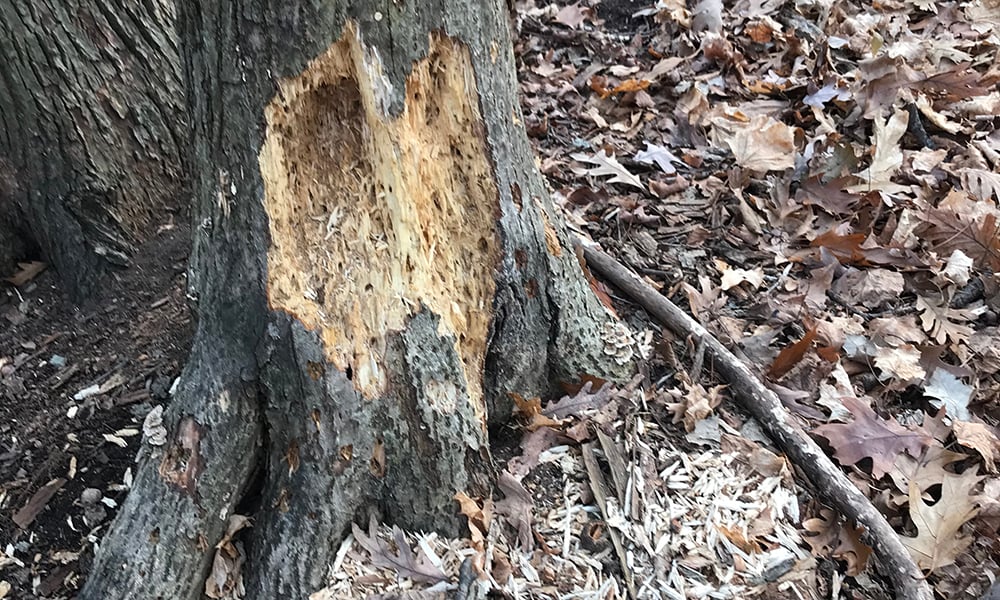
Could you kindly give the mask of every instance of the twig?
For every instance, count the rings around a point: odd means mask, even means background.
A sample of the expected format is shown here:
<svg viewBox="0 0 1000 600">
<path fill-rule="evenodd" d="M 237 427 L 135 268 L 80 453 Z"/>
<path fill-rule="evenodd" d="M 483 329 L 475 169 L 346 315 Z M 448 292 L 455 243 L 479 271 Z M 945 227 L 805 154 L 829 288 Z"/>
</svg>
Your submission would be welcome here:
<svg viewBox="0 0 1000 600">
<path fill-rule="evenodd" d="M 829 299 L 852 314 L 867 319 L 874 319 L 892 316 L 902 316 L 918 312 L 917 306 L 909 305 L 901 306 L 877 312 L 869 312 L 860 310 L 856 308 L 849 302 L 830 290 L 827 290 L 826 294 Z"/>
<path fill-rule="evenodd" d="M 776 443 L 805 474 L 827 502 L 848 518 L 852 519 L 865 528 L 866 538 L 880 564 L 882 574 L 892 583 L 899 600 L 933 600 L 933 594 L 929 585 L 895 532 L 882 515 L 797 423 L 791 420 L 776 394 L 764 385 L 758 377 L 716 338 L 690 316 L 653 289 L 611 257 L 581 241 L 587 265 L 595 272 L 619 288 L 647 310 L 651 315 L 680 336 L 691 336 L 705 343 L 706 352 L 720 376 L 729 384 L 730 391 L 765 428 Z"/>
<path fill-rule="evenodd" d="M 583 444 L 582 451 L 585 466 L 588 473 L 591 488 L 605 521 L 609 521 L 609 516 L 607 504 L 607 494 L 603 475 L 594 456 L 594 444 L 591 442 Z M 637 596 L 633 574 L 629 567 L 620 532 L 613 527 L 608 526 L 608 532 L 611 538 L 618 557 L 629 596 L 632 600 L 636 600 Z"/>
</svg>

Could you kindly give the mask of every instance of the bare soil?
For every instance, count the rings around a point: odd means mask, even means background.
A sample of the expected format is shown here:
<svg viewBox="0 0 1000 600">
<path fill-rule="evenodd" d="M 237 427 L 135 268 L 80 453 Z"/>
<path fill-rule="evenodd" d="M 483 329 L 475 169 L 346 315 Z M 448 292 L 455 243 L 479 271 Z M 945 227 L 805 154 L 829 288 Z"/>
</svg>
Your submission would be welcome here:
<svg viewBox="0 0 1000 600">
<path fill-rule="evenodd" d="M 168 401 L 170 387 L 182 369 L 194 329 L 185 298 L 185 273 L 190 238 L 187 224 L 167 224 L 141 248 L 130 268 L 106 275 L 99 294 L 83 306 L 76 306 L 59 288 L 56 273 L 48 269 L 21 290 L 0 282 L 0 549 L 17 557 L 22 564 L 7 564 L 2 576 L 11 586 L 9 598 L 70 598 L 81 584 L 93 551 L 126 494 L 125 480 L 131 473 L 145 415 L 156 405 Z M 100 385 L 102 392 L 82 398 L 81 390 Z M 46 502 L 44 490 L 58 488 Z M 39 511 L 26 523 L 34 507 Z"/>
</svg>

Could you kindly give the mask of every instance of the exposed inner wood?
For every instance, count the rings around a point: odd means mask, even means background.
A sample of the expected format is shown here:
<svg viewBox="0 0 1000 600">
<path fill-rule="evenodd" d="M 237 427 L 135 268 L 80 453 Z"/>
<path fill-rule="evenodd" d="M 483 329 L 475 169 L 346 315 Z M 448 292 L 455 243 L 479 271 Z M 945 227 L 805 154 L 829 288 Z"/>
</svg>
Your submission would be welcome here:
<svg viewBox="0 0 1000 600">
<path fill-rule="evenodd" d="M 268 298 L 271 308 L 285 310 L 321 334 L 329 361 L 352 376 L 356 388 L 368 399 L 384 391 L 386 367 L 383 363 L 386 333 L 406 327 L 407 319 L 424 306 L 440 316 L 440 335 L 451 335 L 462 360 L 469 398 L 482 411 L 482 377 L 495 288 L 494 271 L 501 257 L 496 227 L 499 200 L 468 50 L 459 42 L 442 35 L 430 35 L 428 56 L 415 64 L 406 84 L 406 107 L 398 118 L 389 117 L 386 110 L 387 85 L 376 50 L 365 47 L 355 27 L 347 26 L 344 35 L 296 77 L 279 82 L 280 89 L 266 109 L 267 135 L 259 156 L 272 244 L 268 251 Z M 442 403 L 455 402 L 455 393 L 438 394 Z"/>
</svg>

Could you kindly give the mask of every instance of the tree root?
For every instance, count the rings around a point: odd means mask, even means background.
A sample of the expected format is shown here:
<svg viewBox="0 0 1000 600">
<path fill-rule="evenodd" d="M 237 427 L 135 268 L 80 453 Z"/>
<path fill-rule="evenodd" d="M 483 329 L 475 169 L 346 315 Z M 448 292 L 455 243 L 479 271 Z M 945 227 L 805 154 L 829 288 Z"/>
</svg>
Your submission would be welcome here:
<svg viewBox="0 0 1000 600">
<path fill-rule="evenodd" d="M 764 385 L 760 379 L 716 338 L 690 316 L 610 256 L 580 241 L 584 256 L 589 267 L 628 295 L 656 319 L 679 335 L 692 337 L 705 351 L 714 368 L 728 384 L 734 396 L 764 427 L 777 444 L 806 475 L 825 500 L 842 514 L 858 523 L 866 529 L 865 542 L 872 546 L 882 574 L 892 583 L 898 600 L 933 600 L 933 592 L 896 533 L 882 515 L 800 426 L 789 417 L 776 394 Z"/>
</svg>

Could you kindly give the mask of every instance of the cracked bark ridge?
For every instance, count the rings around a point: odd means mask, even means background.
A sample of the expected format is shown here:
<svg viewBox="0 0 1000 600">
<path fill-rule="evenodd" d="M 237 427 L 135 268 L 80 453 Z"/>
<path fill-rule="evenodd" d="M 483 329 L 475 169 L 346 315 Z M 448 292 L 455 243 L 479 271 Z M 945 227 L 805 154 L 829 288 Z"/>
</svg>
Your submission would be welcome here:
<svg viewBox="0 0 1000 600">
<path fill-rule="evenodd" d="M 546 393 L 558 382 L 587 374 L 626 379 L 634 368 L 607 357 L 600 331 L 613 320 L 590 290 L 539 175 L 522 127 L 506 12 L 496 0 L 408 3 L 208 0 L 181 3 L 181 27 L 194 140 L 191 162 L 197 227 L 189 276 L 200 316 L 192 357 L 164 421 L 173 435 L 164 448 L 146 451 L 134 488 L 104 542 L 81 598 L 199 598 L 217 544 L 232 513 L 251 515 L 255 526 L 240 532 L 249 556 L 244 576 L 250 598 L 305 597 L 324 584 L 325 570 L 352 521 L 373 516 L 413 528 L 458 531 L 454 493 L 489 494 L 493 476 L 487 424 L 510 417 L 510 392 L 530 396 Z"/>
</svg>

